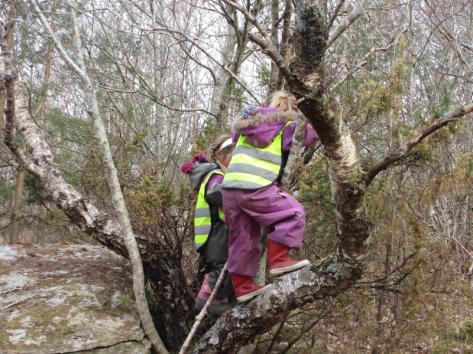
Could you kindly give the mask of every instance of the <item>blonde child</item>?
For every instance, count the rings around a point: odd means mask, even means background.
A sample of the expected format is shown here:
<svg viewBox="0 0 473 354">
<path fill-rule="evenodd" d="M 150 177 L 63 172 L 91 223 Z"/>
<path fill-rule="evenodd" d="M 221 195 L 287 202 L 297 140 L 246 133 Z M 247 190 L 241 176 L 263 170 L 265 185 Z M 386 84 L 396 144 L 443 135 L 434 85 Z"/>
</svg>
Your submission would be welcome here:
<svg viewBox="0 0 473 354">
<path fill-rule="evenodd" d="M 260 237 L 261 226 L 268 228 L 268 266 L 270 275 L 279 275 L 299 269 L 310 264 L 308 260 L 294 260 L 288 257 L 290 249 L 301 247 L 305 223 L 305 214 L 303 206 L 290 195 L 280 188 L 279 184 L 292 143 L 297 122 L 298 112 L 295 98 L 286 93 L 279 91 L 272 95 L 269 107 L 258 107 L 250 106 L 243 109 L 238 119 L 233 125 L 233 140 L 235 147 L 223 184 L 223 203 L 225 219 L 229 234 L 229 246 L 228 265 L 237 301 L 245 302 L 265 291 L 266 287 L 254 285 L 253 278 L 256 273 L 261 252 Z M 307 123 L 303 146 L 314 143 L 318 137 L 312 126 Z"/>
</svg>

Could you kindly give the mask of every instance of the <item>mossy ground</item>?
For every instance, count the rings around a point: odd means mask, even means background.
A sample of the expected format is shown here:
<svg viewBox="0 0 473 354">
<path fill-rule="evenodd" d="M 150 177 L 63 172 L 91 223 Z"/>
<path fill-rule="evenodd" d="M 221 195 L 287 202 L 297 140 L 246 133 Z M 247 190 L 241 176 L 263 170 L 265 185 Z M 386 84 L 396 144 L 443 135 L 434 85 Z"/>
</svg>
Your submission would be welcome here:
<svg viewBox="0 0 473 354">
<path fill-rule="evenodd" d="M 133 342 L 143 349 L 135 353 L 145 353 L 146 346 L 140 345 L 143 335 L 134 305 L 131 278 L 127 270 L 126 261 L 103 247 L 87 245 L 54 245 L 16 246 L 22 248 L 21 257 L 14 259 L 0 259 L 0 287 L 7 289 L 0 299 L 0 321 L 2 329 L 0 333 L 0 352 L 15 353 L 25 352 L 44 353 L 92 350 L 97 347 L 105 347 L 114 346 L 119 343 Z M 1 279 L 13 279 L 12 274 L 21 274 L 23 281 L 21 286 L 14 286 Z"/>
</svg>

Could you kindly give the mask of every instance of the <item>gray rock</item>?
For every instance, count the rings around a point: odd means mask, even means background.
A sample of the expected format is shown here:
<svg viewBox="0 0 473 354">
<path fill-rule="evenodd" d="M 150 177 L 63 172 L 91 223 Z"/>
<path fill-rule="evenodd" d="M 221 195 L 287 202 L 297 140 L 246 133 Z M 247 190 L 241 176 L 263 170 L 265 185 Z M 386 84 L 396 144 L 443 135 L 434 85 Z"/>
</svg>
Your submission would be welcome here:
<svg viewBox="0 0 473 354">
<path fill-rule="evenodd" d="M 150 345 L 141 329 L 133 295 L 131 276 L 125 259 L 103 247 L 92 245 L 77 245 L 44 244 L 40 245 L 20 245 L 16 246 L 0 245 L 0 353 L 98 353 L 102 354 L 115 353 L 145 354 L 150 352 Z"/>
</svg>

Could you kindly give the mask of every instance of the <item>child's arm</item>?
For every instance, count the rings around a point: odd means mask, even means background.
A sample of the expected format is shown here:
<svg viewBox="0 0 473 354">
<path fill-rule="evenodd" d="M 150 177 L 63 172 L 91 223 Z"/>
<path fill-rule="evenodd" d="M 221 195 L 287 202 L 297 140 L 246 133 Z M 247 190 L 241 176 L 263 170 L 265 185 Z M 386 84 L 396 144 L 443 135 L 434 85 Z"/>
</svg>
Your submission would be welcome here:
<svg viewBox="0 0 473 354">
<path fill-rule="evenodd" d="M 291 147 L 295 132 L 297 123 L 297 120 L 285 128 L 283 135 L 283 141 L 282 143 L 283 147 L 283 151 L 289 151 Z M 305 131 L 304 138 L 302 144 L 304 147 L 315 143 L 319 139 L 318 135 L 310 122 L 305 125 Z"/>
<path fill-rule="evenodd" d="M 206 199 L 209 204 L 213 206 L 220 207 L 222 207 L 222 201 L 221 186 L 223 182 L 223 177 L 222 175 L 214 174 L 209 180 L 206 187 Z"/>
<path fill-rule="evenodd" d="M 304 139 L 302 143 L 302 146 L 306 146 L 314 144 L 318 139 L 319 141 L 319 137 L 317 133 L 310 122 L 308 122 L 305 127 L 305 134 Z"/>
</svg>

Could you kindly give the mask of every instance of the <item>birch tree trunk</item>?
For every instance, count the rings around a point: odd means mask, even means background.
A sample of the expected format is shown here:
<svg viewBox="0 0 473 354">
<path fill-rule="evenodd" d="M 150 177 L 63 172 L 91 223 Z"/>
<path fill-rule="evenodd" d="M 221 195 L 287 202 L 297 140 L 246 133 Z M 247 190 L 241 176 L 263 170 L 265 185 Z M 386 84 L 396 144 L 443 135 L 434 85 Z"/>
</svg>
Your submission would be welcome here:
<svg viewBox="0 0 473 354">
<path fill-rule="evenodd" d="M 324 60 L 327 43 L 333 44 L 350 23 L 346 22 L 329 37 L 327 26 L 314 1 L 304 0 L 293 2 L 297 19 L 294 37 L 295 50 L 293 62 L 289 66 L 281 55 L 268 39 L 264 29 L 248 13 L 247 9 L 230 0 L 221 0 L 244 14 L 255 27 L 248 35 L 278 66 L 292 93 L 299 99 L 303 99 L 299 105 L 301 110 L 317 130 L 324 149 L 331 188 L 332 200 L 335 209 L 338 243 L 338 251 L 319 263 L 279 278 L 270 291 L 246 304 L 238 306 L 221 317 L 212 328 L 201 339 L 195 349 L 195 353 L 233 353 L 256 337 L 284 319 L 290 311 L 316 300 L 337 295 L 354 285 L 362 274 L 366 239 L 370 233 L 370 223 L 362 206 L 365 190 L 376 175 L 391 165 L 406 158 L 413 148 L 429 135 L 447 124 L 472 111 L 473 105 L 467 105 L 449 113 L 421 132 L 413 139 L 372 166 L 366 174 L 362 171 L 359 157 L 349 131 L 326 92 L 324 85 Z M 98 241 L 122 255 L 129 255 L 122 235 L 126 233 L 128 225 L 123 226 L 97 210 L 94 205 L 67 183 L 53 164 L 53 157 L 48 146 L 31 118 L 21 93 L 15 89 L 16 81 L 12 75 L 3 75 L 8 89 L 8 103 L 5 139 L 8 147 L 24 167 L 37 178 L 46 194 L 62 209 L 71 220 L 83 230 L 95 235 Z M 161 303 L 153 314 L 162 321 L 156 322 L 169 348 L 179 348 L 175 344 L 188 331 L 190 297 L 186 290 L 182 272 L 169 254 L 162 255 L 159 243 L 145 238 L 137 237 L 147 276 Z M 23 139 L 28 152 L 22 151 L 11 138 L 13 126 Z M 349 21 L 354 21 L 357 16 L 351 16 Z M 353 14 L 360 16 L 361 10 Z"/>
<path fill-rule="evenodd" d="M 13 198 L 12 209 L 12 231 L 10 237 L 10 243 L 14 244 L 19 242 L 20 225 L 21 215 L 22 214 L 21 209 L 21 204 L 23 193 L 24 188 L 24 184 L 25 170 L 19 165 L 17 172 L 15 189 Z"/>
<path fill-rule="evenodd" d="M 120 185 L 116 168 L 113 160 L 104 122 L 100 114 L 96 96 L 95 89 L 87 73 L 75 10 L 76 5 L 73 0 L 68 0 L 67 2 L 70 8 L 73 27 L 73 41 L 77 57 L 76 63 L 69 57 L 56 38 L 51 28 L 38 6 L 37 2 L 33 0 L 33 5 L 40 18 L 42 23 L 54 41 L 63 58 L 74 70 L 80 77 L 84 85 L 84 91 L 89 111 L 89 116 L 93 119 L 94 135 L 98 142 L 100 154 L 106 169 L 106 178 L 111 194 L 114 210 L 121 228 L 124 242 L 131 262 L 133 278 L 133 286 L 137 308 L 139 313 L 142 325 L 145 332 L 157 352 L 161 354 L 167 354 L 168 352 L 155 327 L 149 309 L 145 291 L 143 267 L 139 250 L 131 225 Z"/>
<path fill-rule="evenodd" d="M 232 78 L 230 74 L 222 68 L 219 68 L 214 76 L 214 83 L 211 101 L 210 112 L 216 116 L 217 124 L 217 128 L 221 130 L 225 129 L 225 120 L 228 109 L 228 100 L 230 96 Z M 222 58 L 222 64 L 231 70 L 239 67 L 239 63 L 234 62 L 240 59 L 235 56 L 236 41 L 235 30 L 228 22 L 225 37 L 225 42 L 221 58 Z M 235 15 L 235 10 L 228 6 L 228 11 L 230 16 Z"/>
<path fill-rule="evenodd" d="M 271 39 L 275 48 L 279 48 L 279 33 L 278 29 L 279 19 L 279 0 L 271 0 Z M 270 78 L 268 86 L 268 94 L 278 89 L 279 75 L 279 71 L 277 65 L 273 62 L 271 62 L 270 74 Z"/>
<path fill-rule="evenodd" d="M 12 213 L 11 222 L 12 226 L 9 243 L 13 244 L 18 243 L 19 239 L 19 232 L 21 213 L 21 203 L 23 192 L 25 171 L 21 166 L 18 166 L 17 171 L 15 188 L 12 200 L 12 207 L 11 205 Z M 4 49 L 9 53 L 10 59 L 13 63 L 13 35 L 15 27 L 16 0 L 9 0 L 9 6 L 8 23 L 7 25 L 8 29 L 5 35 Z M 2 118 L 0 118 L 0 125 L 2 124 L 4 99 L 4 92 L 0 96 L 2 108 L 0 111 L 2 114 Z"/>
</svg>

